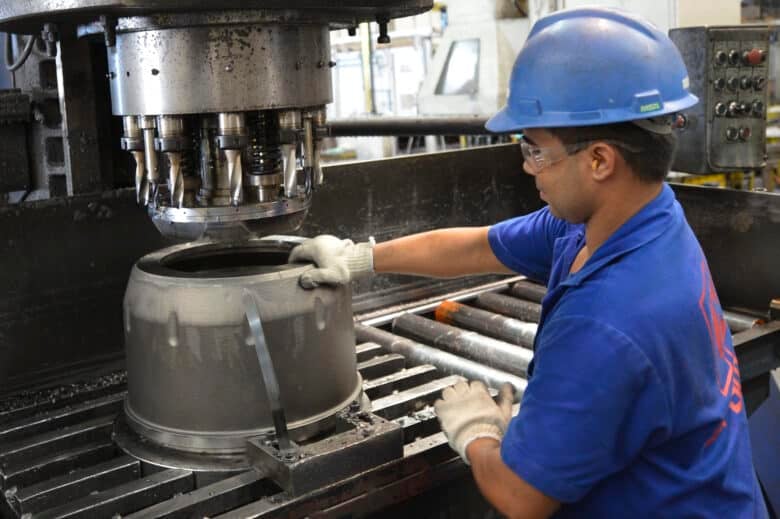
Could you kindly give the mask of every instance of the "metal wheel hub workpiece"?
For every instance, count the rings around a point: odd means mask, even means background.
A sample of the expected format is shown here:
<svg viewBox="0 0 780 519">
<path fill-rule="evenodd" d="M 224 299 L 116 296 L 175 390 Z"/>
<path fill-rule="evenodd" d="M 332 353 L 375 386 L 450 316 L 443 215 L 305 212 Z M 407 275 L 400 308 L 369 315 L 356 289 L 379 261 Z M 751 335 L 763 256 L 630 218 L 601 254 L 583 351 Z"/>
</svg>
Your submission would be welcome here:
<svg viewBox="0 0 780 519">
<path fill-rule="evenodd" d="M 273 433 L 273 423 L 266 390 L 242 299 L 249 292 L 257 303 L 291 436 L 296 442 L 328 430 L 338 412 L 361 398 L 361 379 L 356 368 L 350 287 L 303 289 L 297 284 L 300 274 L 313 266 L 306 264 L 286 264 L 290 245 L 258 240 L 232 244 L 206 243 L 177 246 L 147 255 L 134 266 L 125 296 L 124 313 L 128 378 L 128 392 L 122 422 L 139 437 L 160 448 L 181 452 L 184 460 L 196 455 L 216 460 L 227 455 L 242 456 L 247 439 Z M 141 459 L 150 448 L 139 448 L 140 442 L 125 442 L 124 448 Z M 176 466 L 177 460 L 161 460 L 159 455 L 153 462 Z"/>
</svg>

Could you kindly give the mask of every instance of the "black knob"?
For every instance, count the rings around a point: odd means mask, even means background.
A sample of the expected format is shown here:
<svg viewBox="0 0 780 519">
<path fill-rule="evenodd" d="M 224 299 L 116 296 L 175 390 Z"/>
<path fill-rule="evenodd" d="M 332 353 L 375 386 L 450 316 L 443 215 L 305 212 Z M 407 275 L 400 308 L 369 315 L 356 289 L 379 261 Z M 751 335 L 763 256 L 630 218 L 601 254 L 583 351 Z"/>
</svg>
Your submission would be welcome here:
<svg viewBox="0 0 780 519">
<path fill-rule="evenodd" d="M 728 59 L 730 64 L 733 65 L 737 65 L 740 63 L 741 59 L 741 54 L 736 50 L 732 50 L 729 52 Z"/>
<path fill-rule="evenodd" d="M 720 102 L 715 105 L 715 112 L 717 116 L 725 116 L 727 113 L 728 109 L 725 103 L 720 103 Z"/>
<path fill-rule="evenodd" d="M 728 55 L 723 51 L 717 51 L 715 55 L 715 62 L 720 65 L 726 65 L 726 64 L 728 60 Z"/>
<path fill-rule="evenodd" d="M 740 113 L 745 115 L 749 114 L 751 110 L 751 106 L 750 104 L 746 102 L 743 102 L 739 104 Z"/>
<path fill-rule="evenodd" d="M 736 77 L 729 77 L 727 81 L 727 85 L 729 90 L 735 92 L 738 90 L 739 86 L 739 79 Z"/>
<path fill-rule="evenodd" d="M 766 83 L 766 79 L 763 77 L 758 77 L 754 78 L 753 83 L 753 88 L 757 91 L 759 91 L 763 89 Z"/>
<path fill-rule="evenodd" d="M 720 91 L 724 89 L 726 85 L 726 79 L 721 77 L 716 79 L 713 82 L 713 86 L 715 90 Z"/>
<path fill-rule="evenodd" d="M 748 127 L 741 127 L 739 130 L 739 136 L 740 140 L 747 140 L 751 137 L 752 133 L 751 129 Z"/>
<path fill-rule="evenodd" d="M 726 129 L 726 139 L 730 141 L 736 141 L 739 135 L 738 129 L 734 127 L 730 127 Z"/>
<path fill-rule="evenodd" d="M 377 19 L 379 27 L 379 35 L 377 39 L 377 44 L 390 44 L 391 40 L 388 34 L 388 25 L 389 19 Z"/>
<path fill-rule="evenodd" d="M 736 102 L 730 102 L 728 106 L 728 115 L 732 117 L 735 117 L 739 115 L 741 111 L 741 104 Z"/>
<path fill-rule="evenodd" d="M 764 103 L 758 100 L 757 100 L 752 103 L 752 111 L 754 115 L 759 116 L 763 116 L 764 110 Z"/>
<path fill-rule="evenodd" d="M 743 76 L 740 80 L 740 86 L 742 89 L 747 90 L 751 88 L 752 86 L 752 78 L 749 76 Z"/>
</svg>

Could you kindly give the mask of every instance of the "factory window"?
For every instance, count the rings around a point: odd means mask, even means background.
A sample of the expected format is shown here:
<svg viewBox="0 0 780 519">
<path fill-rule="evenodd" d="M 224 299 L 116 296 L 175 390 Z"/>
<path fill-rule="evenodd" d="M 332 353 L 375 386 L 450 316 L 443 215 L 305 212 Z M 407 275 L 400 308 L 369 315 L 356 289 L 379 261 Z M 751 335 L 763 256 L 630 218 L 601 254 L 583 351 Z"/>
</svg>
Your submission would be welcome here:
<svg viewBox="0 0 780 519">
<path fill-rule="evenodd" d="M 446 63 L 435 92 L 438 95 L 469 95 L 478 93 L 479 73 L 480 39 L 454 41 L 450 48 Z"/>
</svg>

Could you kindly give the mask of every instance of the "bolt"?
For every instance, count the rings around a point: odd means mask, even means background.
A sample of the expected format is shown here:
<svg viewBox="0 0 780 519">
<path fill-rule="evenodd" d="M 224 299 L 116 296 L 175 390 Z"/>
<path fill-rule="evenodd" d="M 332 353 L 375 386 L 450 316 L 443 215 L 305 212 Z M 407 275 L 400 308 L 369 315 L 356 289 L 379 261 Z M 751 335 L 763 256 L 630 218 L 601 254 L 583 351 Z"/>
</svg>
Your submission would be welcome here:
<svg viewBox="0 0 780 519">
<path fill-rule="evenodd" d="M 230 64 L 229 64 L 225 66 L 224 69 L 227 72 L 232 72 L 233 70 L 233 66 Z"/>
<path fill-rule="evenodd" d="M 379 26 L 379 35 L 377 41 L 378 44 L 390 44 L 391 40 L 388 34 L 388 23 L 389 21 L 386 17 L 381 19 L 377 19 Z"/>
</svg>

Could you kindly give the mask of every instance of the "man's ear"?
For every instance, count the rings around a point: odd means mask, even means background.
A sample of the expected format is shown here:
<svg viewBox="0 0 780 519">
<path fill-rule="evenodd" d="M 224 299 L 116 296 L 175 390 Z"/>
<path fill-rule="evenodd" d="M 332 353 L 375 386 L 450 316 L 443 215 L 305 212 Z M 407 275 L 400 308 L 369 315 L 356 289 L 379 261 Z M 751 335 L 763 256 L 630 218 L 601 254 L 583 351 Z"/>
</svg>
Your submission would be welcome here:
<svg viewBox="0 0 780 519">
<path fill-rule="evenodd" d="M 596 142 L 589 149 L 587 157 L 590 162 L 590 170 L 592 179 L 598 182 L 602 182 L 612 177 L 616 168 L 617 163 L 620 159 L 618 152 L 615 148 L 604 143 Z"/>
</svg>

